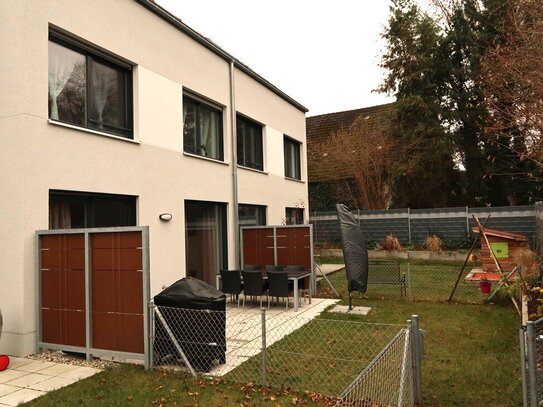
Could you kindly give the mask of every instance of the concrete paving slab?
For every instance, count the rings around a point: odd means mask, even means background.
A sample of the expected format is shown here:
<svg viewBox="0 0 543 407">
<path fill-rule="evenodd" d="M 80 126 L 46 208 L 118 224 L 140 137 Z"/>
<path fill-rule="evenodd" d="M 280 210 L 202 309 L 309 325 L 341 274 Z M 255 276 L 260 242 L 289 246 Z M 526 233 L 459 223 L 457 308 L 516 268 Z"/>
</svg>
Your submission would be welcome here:
<svg viewBox="0 0 543 407">
<path fill-rule="evenodd" d="M 34 361 L 30 363 L 22 365 L 22 366 L 14 368 L 16 370 L 26 372 L 36 372 L 46 368 L 54 365 L 54 363 L 52 362 Z"/>
<path fill-rule="evenodd" d="M 0 397 L 0 405 L 14 406 L 18 406 L 20 404 L 28 402 L 32 400 L 45 394 L 44 392 L 39 391 L 31 389 L 21 389 L 17 391 L 4 396 Z"/>
<path fill-rule="evenodd" d="M 353 309 L 349 311 L 349 307 L 346 305 L 337 305 L 330 309 L 329 312 L 336 313 L 342 313 L 360 315 L 366 315 L 370 312 L 371 308 L 372 307 L 367 307 L 359 306 L 353 307 Z"/>
<path fill-rule="evenodd" d="M 72 384 L 76 382 L 77 380 L 60 377 L 53 377 L 46 380 L 35 384 L 28 387 L 32 389 L 41 391 L 46 392 L 52 391 Z"/>
<path fill-rule="evenodd" d="M 5 384 L 0 384 L 0 397 L 14 392 L 20 390 L 20 388 L 18 387 Z"/>
<path fill-rule="evenodd" d="M 6 384 L 23 388 L 26 388 L 43 381 L 52 378 L 53 376 L 36 373 L 30 373 L 23 376 L 12 380 L 5 383 Z"/>
</svg>

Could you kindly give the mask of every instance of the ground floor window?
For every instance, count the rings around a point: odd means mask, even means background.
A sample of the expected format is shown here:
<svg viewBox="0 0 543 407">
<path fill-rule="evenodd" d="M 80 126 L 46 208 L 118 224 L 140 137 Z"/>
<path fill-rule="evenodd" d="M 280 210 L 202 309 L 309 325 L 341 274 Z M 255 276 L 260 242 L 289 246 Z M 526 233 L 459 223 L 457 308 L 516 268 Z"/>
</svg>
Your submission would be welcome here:
<svg viewBox="0 0 543 407">
<path fill-rule="evenodd" d="M 187 276 L 192 276 L 212 285 L 216 285 L 216 276 L 221 268 L 227 268 L 227 242 L 226 219 L 226 204 L 200 201 L 185 201 L 185 222 L 186 244 L 186 266 Z"/>
<path fill-rule="evenodd" d="M 285 209 L 285 221 L 286 225 L 290 225 L 303 224 L 304 222 L 304 208 L 288 207 L 286 208 Z"/>
<path fill-rule="evenodd" d="M 266 206 L 256 205 L 243 204 L 239 204 L 239 227 L 248 226 L 261 226 L 266 225 Z"/>
<path fill-rule="evenodd" d="M 49 195 L 49 229 L 60 229 L 105 227 L 136 226 L 136 196 L 68 191 L 50 190 Z"/>
</svg>

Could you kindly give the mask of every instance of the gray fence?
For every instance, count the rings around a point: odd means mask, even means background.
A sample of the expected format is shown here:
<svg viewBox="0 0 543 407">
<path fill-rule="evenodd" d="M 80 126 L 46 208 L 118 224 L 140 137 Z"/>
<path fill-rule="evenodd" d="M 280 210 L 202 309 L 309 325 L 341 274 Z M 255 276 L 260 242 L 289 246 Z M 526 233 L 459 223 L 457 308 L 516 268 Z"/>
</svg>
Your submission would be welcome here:
<svg viewBox="0 0 543 407">
<path fill-rule="evenodd" d="M 523 407 L 540 407 L 543 403 L 543 318 L 536 321 L 528 321 L 525 327 L 521 328 L 519 334 L 520 339 L 521 361 L 521 370 L 523 386 Z"/>
<path fill-rule="evenodd" d="M 481 221 L 490 215 L 487 227 L 525 234 L 532 242 L 536 234 L 536 214 L 542 219 L 541 206 L 530 206 L 493 207 L 477 208 L 460 207 L 454 208 L 416 209 L 402 209 L 363 211 L 352 211 L 371 245 L 381 241 L 388 235 L 392 234 L 396 236 L 402 244 L 422 244 L 428 235 L 437 235 L 450 246 L 459 245 L 471 234 L 471 227 L 475 226 L 472 216 L 474 213 Z M 317 244 L 340 244 L 340 235 L 336 212 L 311 212 L 310 217 L 310 223 L 314 225 L 314 239 Z"/>
<path fill-rule="evenodd" d="M 153 366 L 169 369 L 181 369 L 196 375 L 202 374 L 228 381 L 253 385 L 267 385 L 276 388 L 283 386 L 295 390 L 321 394 L 342 406 L 382 405 L 413 406 L 422 402 L 421 365 L 423 357 L 422 332 L 419 328 L 417 316 L 413 316 L 405 325 L 368 323 L 347 319 L 311 318 L 306 315 L 255 308 L 230 308 L 226 311 L 192 310 L 153 305 L 154 327 L 152 332 Z"/>
</svg>

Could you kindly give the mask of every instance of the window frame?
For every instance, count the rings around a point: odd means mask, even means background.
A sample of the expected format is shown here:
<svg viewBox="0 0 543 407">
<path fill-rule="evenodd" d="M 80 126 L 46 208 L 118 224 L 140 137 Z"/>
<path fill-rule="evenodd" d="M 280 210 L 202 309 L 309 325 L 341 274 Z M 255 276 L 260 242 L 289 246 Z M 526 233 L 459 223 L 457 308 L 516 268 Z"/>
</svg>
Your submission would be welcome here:
<svg viewBox="0 0 543 407">
<path fill-rule="evenodd" d="M 305 221 L 304 214 L 305 211 L 303 207 L 285 207 L 285 224 L 288 225 L 303 225 Z M 294 216 L 295 222 L 293 223 L 290 222 L 290 219 L 289 212 L 292 211 Z M 300 223 L 298 218 L 297 213 L 301 213 L 301 221 Z"/>
<path fill-rule="evenodd" d="M 253 208 L 257 210 L 262 212 L 256 216 L 261 215 L 263 221 L 262 225 L 257 222 L 257 224 L 253 225 L 241 225 L 242 227 L 245 226 L 266 226 L 268 221 L 267 216 L 267 206 L 265 205 L 251 204 L 247 204 L 239 203 L 238 206 L 238 219 L 240 224 L 241 224 L 240 209 L 243 207 L 249 209 L 249 208 Z"/>
<path fill-rule="evenodd" d="M 85 99 L 84 124 L 75 123 L 50 117 L 50 112 L 48 112 L 48 119 L 52 122 L 84 129 L 93 132 L 103 133 L 117 137 L 130 140 L 134 140 L 134 124 L 133 67 L 131 64 L 108 54 L 96 48 L 83 43 L 59 32 L 50 30 L 47 43 L 51 42 L 82 55 L 85 59 Z M 115 70 L 123 72 L 124 95 L 123 100 L 125 108 L 123 114 L 127 124 L 127 128 L 117 127 L 105 124 L 105 128 L 98 128 L 88 124 L 94 122 L 89 118 L 90 114 L 92 97 L 92 66 L 94 62 L 98 63 Z"/>
<path fill-rule="evenodd" d="M 284 140 L 284 173 L 286 178 L 294 180 L 301 181 L 302 179 L 302 166 L 301 159 L 302 143 L 295 139 L 284 134 L 283 142 Z M 295 161 L 296 168 L 292 169 L 287 167 L 290 167 L 290 160 L 287 160 L 287 148 L 289 145 L 294 147 L 297 159 Z M 291 170 L 291 174 L 289 174 L 289 170 Z"/>
<path fill-rule="evenodd" d="M 182 100 L 183 106 L 183 153 L 189 154 L 204 158 L 223 162 L 225 161 L 224 156 L 224 108 L 221 106 L 212 102 L 208 101 L 187 92 L 183 92 Z M 195 151 L 187 151 L 185 144 L 184 129 L 185 123 L 184 116 L 184 112 L 186 100 L 187 100 L 196 105 L 195 114 L 195 129 L 196 133 L 195 137 L 199 140 L 201 139 L 200 122 L 200 107 L 202 106 L 208 109 L 220 113 L 219 126 L 219 141 L 218 150 L 219 154 L 218 157 L 213 157 L 201 154 Z"/>
<path fill-rule="evenodd" d="M 264 172 L 264 125 L 237 112 L 236 115 L 236 138 L 237 160 L 237 165 L 242 167 L 261 172 Z M 246 159 L 245 148 L 240 149 L 240 133 L 239 128 L 240 122 L 245 123 L 245 125 L 259 130 L 259 142 L 261 163 L 251 163 Z M 245 140 L 243 140 L 243 146 L 245 146 Z M 243 154 L 239 153 L 243 152 Z"/>
</svg>

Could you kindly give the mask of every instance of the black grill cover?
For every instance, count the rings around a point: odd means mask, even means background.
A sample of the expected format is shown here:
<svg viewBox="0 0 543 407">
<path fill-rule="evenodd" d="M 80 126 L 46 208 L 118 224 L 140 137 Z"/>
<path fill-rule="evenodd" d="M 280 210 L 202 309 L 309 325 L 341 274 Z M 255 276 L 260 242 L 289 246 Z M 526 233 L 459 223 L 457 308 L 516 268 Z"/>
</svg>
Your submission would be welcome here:
<svg viewBox="0 0 543 407">
<path fill-rule="evenodd" d="M 189 309 L 197 309 L 208 310 L 225 311 L 226 298 L 225 294 L 218 290 L 214 287 L 202 281 L 192 277 L 187 277 L 177 281 L 165 289 L 154 297 L 154 303 L 159 306 L 164 306 Z"/>
<path fill-rule="evenodd" d="M 358 291 L 364 293 L 367 291 L 368 270 L 368 255 L 366 241 L 358 224 L 348 207 L 342 204 L 337 204 L 336 206 L 339 220 L 343 252 L 348 282 L 348 292 Z"/>
</svg>

